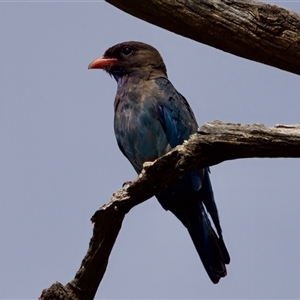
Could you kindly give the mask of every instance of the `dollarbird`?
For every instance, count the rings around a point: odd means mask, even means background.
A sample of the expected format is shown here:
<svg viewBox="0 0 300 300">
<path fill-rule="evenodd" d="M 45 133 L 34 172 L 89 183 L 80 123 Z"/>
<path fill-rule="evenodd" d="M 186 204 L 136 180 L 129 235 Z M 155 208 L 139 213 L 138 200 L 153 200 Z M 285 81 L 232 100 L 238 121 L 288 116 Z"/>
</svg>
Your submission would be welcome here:
<svg viewBox="0 0 300 300">
<path fill-rule="evenodd" d="M 127 158 L 133 166 L 137 173 L 142 172 L 144 162 L 152 161 L 165 154 L 188 139 L 190 135 L 196 132 L 198 127 L 194 114 L 186 99 L 176 90 L 168 78 L 165 64 L 159 52 L 153 46 L 140 42 L 131 41 L 118 44 L 105 51 L 104 55 L 90 62 L 89 69 L 103 69 L 117 81 L 117 91 L 114 103 L 114 129 L 117 143 L 121 151 Z M 227 276 L 226 265 L 231 261 L 224 242 L 217 209 L 210 180 L 208 168 L 203 168 L 184 175 L 155 195 L 159 202 L 165 210 L 171 211 L 182 223 L 188 231 L 205 269 L 213 283 L 218 283 L 221 278 Z"/>
</svg>

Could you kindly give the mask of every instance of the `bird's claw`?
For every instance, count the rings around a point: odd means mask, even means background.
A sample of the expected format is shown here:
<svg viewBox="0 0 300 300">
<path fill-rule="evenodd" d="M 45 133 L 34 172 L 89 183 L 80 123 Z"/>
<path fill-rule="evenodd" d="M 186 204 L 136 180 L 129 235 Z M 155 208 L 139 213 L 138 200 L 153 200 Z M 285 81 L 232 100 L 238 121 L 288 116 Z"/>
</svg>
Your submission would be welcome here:
<svg viewBox="0 0 300 300">
<path fill-rule="evenodd" d="M 127 181 L 123 183 L 122 187 L 124 188 L 128 187 L 137 181 L 138 180 L 135 180 L 131 181 Z"/>
</svg>

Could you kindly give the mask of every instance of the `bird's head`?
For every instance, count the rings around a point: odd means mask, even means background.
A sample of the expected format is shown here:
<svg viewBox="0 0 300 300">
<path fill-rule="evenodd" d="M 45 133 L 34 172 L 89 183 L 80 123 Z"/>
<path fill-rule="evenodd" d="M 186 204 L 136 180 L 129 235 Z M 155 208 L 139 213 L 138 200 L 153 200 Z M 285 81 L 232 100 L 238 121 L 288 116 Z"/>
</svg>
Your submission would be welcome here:
<svg viewBox="0 0 300 300">
<path fill-rule="evenodd" d="M 91 62 L 88 68 L 91 69 L 103 69 L 115 78 L 118 83 L 125 77 L 132 77 L 138 79 L 149 79 L 159 77 L 167 77 L 167 70 L 162 58 L 158 51 L 153 47 L 147 44 L 139 42 L 130 41 L 118 44 L 105 51 L 104 55 Z"/>
</svg>

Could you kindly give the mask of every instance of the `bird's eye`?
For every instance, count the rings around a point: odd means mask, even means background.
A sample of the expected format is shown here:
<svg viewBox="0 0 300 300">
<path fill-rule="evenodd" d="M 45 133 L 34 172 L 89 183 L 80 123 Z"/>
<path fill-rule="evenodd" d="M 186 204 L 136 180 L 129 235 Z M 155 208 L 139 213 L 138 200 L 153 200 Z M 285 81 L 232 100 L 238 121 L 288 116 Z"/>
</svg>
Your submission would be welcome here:
<svg viewBox="0 0 300 300">
<path fill-rule="evenodd" d="M 133 53 L 133 49 L 132 48 L 128 46 L 124 46 L 121 51 L 121 53 L 125 55 L 126 56 L 127 56 Z"/>
</svg>

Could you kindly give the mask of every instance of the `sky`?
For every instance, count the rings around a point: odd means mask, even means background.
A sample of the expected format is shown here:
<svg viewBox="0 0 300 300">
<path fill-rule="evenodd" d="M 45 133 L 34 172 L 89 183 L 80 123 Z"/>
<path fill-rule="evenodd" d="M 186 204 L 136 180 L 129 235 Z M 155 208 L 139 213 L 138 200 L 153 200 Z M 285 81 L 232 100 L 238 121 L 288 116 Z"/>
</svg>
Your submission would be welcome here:
<svg viewBox="0 0 300 300">
<path fill-rule="evenodd" d="M 131 165 L 118 149 L 113 132 L 113 104 L 117 83 L 103 71 L 87 69 L 88 64 L 115 43 L 132 40 L 149 43 L 158 49 L 165 61 L 171 82 L 188 100 L 200 125 L 209 121 L 218 120 L 248 124 L 261 123 L 270 126 L 277 124 L 294 124 L 299 122 L 300 108 L 299 100 L 300 84 L 298 76 L 275 68 L 243 59 L 177 35 L 133 17 L 102 1 L 80 2 L 53 1 L 37 2 L 0 1 L 1 50 L 0 97 L 0 200 L 0 299 L 37 299 L 43 289 L 58 281 L 64 284 L 72 280 L 87 250 L 93 227 L 89 219 L 99 207 L 110 200 L 112 194 L 125 182 L 137 178 Z M 132 298 L 208 298 L 300 298 L 300 228 L 299 223 L 300 159 L 273 158 L 228 161 L 212 167 L 211 178 L 226 244 L 231 256 L 227 277 L 215 285 L 210 282 L 186 230 L 170 212 L 166 212 L 153 198 L 132 209 L 126 217 L 110 257 L 107 270 L 96 295 L 97 299 Z M 296 1 L 275 2 L 300 13 L 300 3 Z"/>
</svg>

